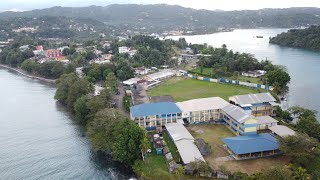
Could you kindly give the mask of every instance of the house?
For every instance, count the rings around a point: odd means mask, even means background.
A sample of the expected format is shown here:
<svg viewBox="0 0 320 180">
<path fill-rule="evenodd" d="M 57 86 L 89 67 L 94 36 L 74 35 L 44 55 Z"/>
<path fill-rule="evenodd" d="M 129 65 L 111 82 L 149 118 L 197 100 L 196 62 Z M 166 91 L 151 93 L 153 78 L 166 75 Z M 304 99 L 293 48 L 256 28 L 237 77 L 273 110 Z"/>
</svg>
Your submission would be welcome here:
<svg viewBox="0 0 320 180">
<path fill-rule="evenodd" d="M 136 84 L 140 81 L 142 80 L 139 78 L 132 78 L 127 80 L 126 80 L 122 82 L 124 85 L 133 86 L 131 85 Z"/>
<path fill-rule="evenodd" d="M 244 109 L 247 113 L 257 117 L 260 116 L 272 116 L 274 113 L 274 106 L 277 106 L 276 99 L 269 93 L 259 93 L 257 94 L 251 94 L 243 95 L 233 96 L 229 98 L 229 102 L 238 106 Z"/>
<path fill-rule="evenodd" d="M 165 125 L 165 127 L 170 137 L 176 146 L 179 152 L 181 159 L 182 160 L 184 164 L 189 164 L 190 162 L 197 161 L 205 161 L 199 150 L 195 144 L 194 142 L 194 138 L 184 126 L 184 125 L 176 123 L 170 123 Z"/>
<path fill-rule="evenodd" d="M 176 75 L 176 71 L 168 69 L 163 69 L 165 70 L 162 70 L 158 72 L 151 74 L 147 75 L 145 78 L 145 79 L 150 80 L 155 80 L 159 81 L 159 80 L 168 78 L 172 77 Z"/>
<path fill-rule="evenodd" d="M 282 125 L 278 125 L 270 127 L 269 126 L 269 130 L 271 130 L 273 134 L 277 135 L 278 136 L 283 138 L 289 136 L 293 136 L 297 133 L 295 131 L 286 126 Z"/>
<path fill-rule="evenodd" d="M 44 50 L 44 49 L 42 45 L 38 45 L 37 47 L 36 45 L 36 50 Z"/>
<path fill-rule="evenodd" d="M 135 74 L 141 75 L 145 75 L 149 73 L 150 71 L 151 73 L 151 69 L 149 69 L 144 67 L 141 67 L 133 69 L 135 70 Z"/>
<path fill-rule="evenodd" d="M 45 53 L 46 57 L 49 58 L 57 58 L 63 56 L 62 52 L 60 50 L 54 49 L 48 49 L 50 50 L 46 50 Z"/>
<path fill-rule="evenodd" d="M 24 45 L 19 47 L 20 51 L 25 51 L 29 49 L 29 45 Z"/>
<path fill-rule="evenodd" d="M 102 54 L 101 57 L 105 60 L 107 60 L 111 61 L 113 56 L 112 54 Z"/>
<path fill-rule="evenodd" d="M 141 127 L 145 128 L 147 130 L 154 130 L 158 128 L 160 128 L 166 124 L 171 123 L 175 123 L 180 120 L 181 122 L 181 114 L 182 112 L 176 104 L 172 102 L 161 102 L 159 103 L 147 103 L 134 106 L 130 108 L 130 115 L 131 119 L 135 121 L 135 123 Z"/>
<path fill-rule="evenodd" d="M 237 106 L 230 104 L 223 108 L 222 107 L 223 121 L 224 119 L 226 125 L 231 131 L 237 135 L 242 135 L 240 136 L 247 135 L 252 135 L 257 134 L 257 120 L 252 115 L 248 114 L 241 108 Z"/>
<path fill-rule="evenodd" d="M 212 98 L 207 98 L 195 99 L 187 101 L 181 102 L 176 103 L 179 108 L 181 109 L 182 113 L 182 117 L 184 121 L 191 124 L 195 123 L 206 122 L 222 119 L 221 109 L 225 107 L 229 104 L 228 102 L 219 97 L 210 97 Z"/>
<path fill-rule="evenodd" d="M 263 76 L 266 74 L 266 71 L 260 70 L 256 70 L 252 71 L 242 72 L 242 76 L 253 77 L 255 78 Z"/>
<path fill-rule="evenodd" d="M 279 149 L 279 144 L 276 138 L 271 135 L 267 133 L 263 133 L 265 134 L 260 134 L 248 136 L 242 136 L 223 138 L 222 140 L 225 144 L 224 143 L 224 148 L 228 151 L 235 160 L 240 160 L 253 159 L 257 158 L 273 156 L 281 154 L 281 152 Z"/>
<path fill-rule="evenodd" d="M 130 49 L 131 48 L 124 46 L 122 46 L 118 48 L 119 52 L 119 54 L 121 54 L 128 53 Z"/>
<path fill-rule="evenodd" d="M 269 116 L 259 116 L 261 117 L 256 117 L 258 126 L 257 125 L 257 130 L 264 130 L 269 128 L 270 127 L 277 126 L 278 122 L 278 121 L 273 118 Z"/>
</svg>

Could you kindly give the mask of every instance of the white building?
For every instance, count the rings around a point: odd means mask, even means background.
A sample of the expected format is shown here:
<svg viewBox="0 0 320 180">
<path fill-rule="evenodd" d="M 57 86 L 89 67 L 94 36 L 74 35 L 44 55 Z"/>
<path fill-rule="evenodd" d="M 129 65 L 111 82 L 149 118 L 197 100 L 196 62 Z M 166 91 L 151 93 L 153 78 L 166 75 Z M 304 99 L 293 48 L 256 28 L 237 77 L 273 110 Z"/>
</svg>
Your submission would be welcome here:
<svg viewBox="0 0 320 180">
<path fill-rule="evenodd" d="M 165 79 L 171 77 L 176 76 L 176 71 L 168 69 L 163 69 L 165 70 L 162 70 L 156 73 L 150 74 L 146 76 L 146 79 L 151 80 L 155 80 L 160 81 L 158 80 Z"/>
<path fill-rule="evenodd" d="M 221 109 L 225 107 L 230 104 L 228 102 L 219 97 L 210 97 L 212 98 L 207 98 L 195 99 L 187 101 L 181 102 L 176 103 L 178 107 L 183 111 L 182 116 L 183 120 L 187 121 L 190 123 L 209 122 L 207 121 L 213 120 L 217 120 L 222 119 L 222 116 Z"/>
<path fill-rule="evenodd" d="M 119 54 L 121 54 L 128 53 L 130 49 L 129 47 L 123 46 L 118 48 L 119 50 Z"/>
<path fill-rule="evenodd" d="M 184 164 L 189 164 L 190 162 L 199 161 L 205 161 L 199 150 L 195 144 L 194 143 L 194 138 L 184 126 L 184 125 L 176 123 L 170 123 L 165 125 L 166 128 L 169 135 L 175 144 L 179 152 L 181 158 Z"/>
<path fill-rule="evenodd" d="M 278 121 L 273 118 L 269 116 L 259 116 L 261 117 L 256 117 L 258 126 L 257 125 L 257 130 L 261 130 L 268 129 L 268 128 L 273 126 L 277 126 L 278 122 Z"/>
<path fill-rule="evenodd" d="M 277 125 L 275 126 L 269 127 L 269 130 L 271 130 L 273 134 L 277 135 L 283 138 L 284 137 L 290 136 L 294 136 L 296 134 L 295 131 L 294 131 L 288 127 L 283 125 Z"/>
</svg>

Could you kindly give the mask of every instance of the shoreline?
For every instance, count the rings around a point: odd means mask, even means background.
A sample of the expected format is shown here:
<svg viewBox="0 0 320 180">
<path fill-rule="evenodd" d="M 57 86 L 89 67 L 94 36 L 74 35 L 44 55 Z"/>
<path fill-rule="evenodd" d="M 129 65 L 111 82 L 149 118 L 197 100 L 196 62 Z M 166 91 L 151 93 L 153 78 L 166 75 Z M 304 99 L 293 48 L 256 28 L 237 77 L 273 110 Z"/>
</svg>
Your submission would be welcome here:
<svg viewBox="0 0 320 180">
<path fill-rule="evenodd" d="M 45 82 L 49 83 L 53 83 L 54 84 L 56 80 L 48 79 L 41 77 L 31 75 L 27 74 L 21 70 L 20 69 L 11 67 L 6 65 L 0 64 L 0 68 L 3 68 L 11 70 L 16 72 L 26 77 L 39 80 Z"/>
</svg>

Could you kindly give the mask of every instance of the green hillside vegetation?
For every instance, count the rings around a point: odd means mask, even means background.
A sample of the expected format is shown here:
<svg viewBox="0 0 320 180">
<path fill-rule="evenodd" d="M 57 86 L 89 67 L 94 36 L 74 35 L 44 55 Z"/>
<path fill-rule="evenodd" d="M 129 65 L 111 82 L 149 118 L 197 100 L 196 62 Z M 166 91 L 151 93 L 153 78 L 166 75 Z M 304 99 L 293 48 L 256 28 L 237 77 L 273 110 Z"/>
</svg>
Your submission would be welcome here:
<svg viewBox="0 0 320 180">
<path fill-rule="evenodd" d="M 275 44 L 282 46 L 292 47 L 309 49 L 316 50 L 320 50 L 320 26 L 312 26 L 306 29 L 292 29 L 287 32 L 279 34 L 277 36 L 270 39 L 270 43 Z"/>
</svg>

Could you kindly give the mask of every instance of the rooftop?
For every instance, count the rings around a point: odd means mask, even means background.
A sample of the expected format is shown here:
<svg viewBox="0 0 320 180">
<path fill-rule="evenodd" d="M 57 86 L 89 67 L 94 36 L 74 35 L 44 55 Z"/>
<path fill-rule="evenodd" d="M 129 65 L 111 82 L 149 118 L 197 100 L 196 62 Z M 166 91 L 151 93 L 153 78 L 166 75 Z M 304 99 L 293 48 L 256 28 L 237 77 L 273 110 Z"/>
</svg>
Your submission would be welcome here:
<svg viewBox="0 0 320 180">
<path fill-rule="evenodd" d="M 261 117 L 256 117 L 258 124 L 266 124 L 273 123 L 277 123 L 279 122 L 275 119 L 269 116 L 259 116 Z"/>
<path fill-rule="evenodd" d="M 124 84 L 129 85 L 135 84 L 142 79 L 138 78 L 132 78 L 130 79 L 129 79 L 125 81 L 121 82 Z"/>
<path fill-rule="evenodd" d="M 225 107 L 221 109 L 223 110 L 223 111 L 230 116 L 235 120 L 239 122 L 239 123 L 243 123 L 250 119 L 251 119 L 255 118 L 251 115 L 250 115 L 247 113 L 241 108 L 237 106 L 230 104 Z"/>
<path fill-rule="evenodd" d="M 162 102 L 158 103 L 149 103 L 137 105 L 130 108 L 130 112 L 133 117 L 137 117 L 154 115 L 158 115 L 176 113 L 181 113 L 181 111 L 175 103 L 171 102 Z"/>
<path fill-rule="evenodd" d="M 235 103 L 240 105 L 245 104 L 255 104 L 267 102 L 274 102 L 277 100 L 269 93 L 259 93 L 257 94 L 251 94 L 243 95 L 233 96 L 229 98 L 229 100 L 235 102 Z"/>
<path fill-rule="evenodd" d="M 278 126 L 273 126 L 268 128 L 274 133 L 281 137 L 284 137 L 291 136 L 295 135 L 295 131 L 294 131 L 288 127 L 283 125 L 276 125 Z"/>
<path fill-rule="evenodd" d="M 234 153 L 238 155 L 265 151 L 269 151 L 279 149 L 279 145 L 277 139 L 271 135 L 269 134 L 256 134 L 258 135 L 245 136 L 241 136 L 226 138 L 223 139 L 223 141 Z"/>
<path fill-rule="evenodd" d="M 173 76 L 177 73 L 173 70 L 167 69 L 163 70 L 162 70 L 156 73 L 150 74 L 147 76 L 147 78 L 153 80 L 162 79 L 168 77 Z"/>
<path fill-rule="evenodd" d="M 194 143 L 194 138 L 184 126 L 184 125 L 176 123 L 169 123 L 171 124 L 166 124 L 165 126 L 169 134 L 173 140 L 179 152 L 181 158 L 184 163 L 187 164 L 196 160 L 205 161 L 198 148 L 197 147 Z"/>
<path fill-rule="evenodd" d="M 219 97 L 210 97 L 212 98 L 207 98 L 195 99 L 187 101 L 181 102 L 176 103 L 179 108 L 183 111 L 185 112 L 198 111 L 208 110 L 215 109 L 221 109 L 225 107 L 229 104 L 228 102 Z"/>
</svg>

